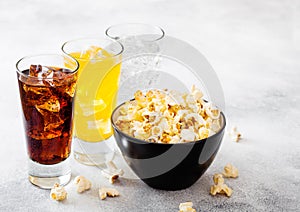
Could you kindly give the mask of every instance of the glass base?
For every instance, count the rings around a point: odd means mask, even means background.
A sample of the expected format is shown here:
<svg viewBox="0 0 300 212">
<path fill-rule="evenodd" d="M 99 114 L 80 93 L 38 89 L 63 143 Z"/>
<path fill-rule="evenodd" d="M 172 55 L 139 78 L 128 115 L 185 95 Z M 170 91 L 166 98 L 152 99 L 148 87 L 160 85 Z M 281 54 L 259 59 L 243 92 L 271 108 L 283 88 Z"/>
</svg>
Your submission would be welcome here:
<svg viewBox="0 0 300 212">
<path fill-rule="evenodd" d="M 71 173 L 69 173 L 69 174 L 61 176 L 55 177 L 38 177 L 29 175 L 29 181 L 34 185 L 39 187 L 43 189 L 49 189 L 53 188 L 54 184 L 57 183 L 60 185 L 65 185 L 70 181 L 71 177 Z"/>
<path fill-rule="evenodd" d="M 96 166 L 104 164 L 109 161 L 113 160 L 114 156 L 114 151 L 109 147 L 108 143 L 113 141 L 110 138 L 104 141 L 98 142 L 87 142 L 75 137 L 74 140 L 73 145 L 73 150 L 74 158 L 79 162 L 85 165 L 94 166 Z"/>
<path fill-rule="evenodd" d="M 34 185 L 44 189 L 49 189 L 53 188 L 54 184 L 57 183 L 60 185 L 65 185 L 70 181 L 71 177 L 71 170 L 69 162 L 69 158 L 64 161 L 58 164 L 50 165 L 46 165 L 37 163 L 29 159 L 28 164 L 29 181 Z"/>
</svg>

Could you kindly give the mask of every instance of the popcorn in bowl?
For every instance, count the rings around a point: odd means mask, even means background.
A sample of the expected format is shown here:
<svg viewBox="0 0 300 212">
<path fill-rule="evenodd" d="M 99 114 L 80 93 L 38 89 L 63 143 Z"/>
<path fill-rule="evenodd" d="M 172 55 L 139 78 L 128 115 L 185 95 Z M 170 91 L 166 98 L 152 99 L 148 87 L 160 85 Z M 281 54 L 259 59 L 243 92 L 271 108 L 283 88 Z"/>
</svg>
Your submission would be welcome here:
<svg viewBox="0 0 300 212">
<path fill-rule="evenodd" d="M 157 89 L 148 91 L 144 93 L 141 91 L 137 91 L 134 95 L 134 100 L 127 102 L 120 108 L 118 117 L 115 123 L 118 128 L 123 132 L 135 138 L 155 143 L 184 143 L 204 139 L 216 133 L 221 129 L 220 118 L 220 110 L 211 103 L 204 100 L 202 92 L 193 85 L 190 93 L 181 93 L 177 91 L 159 90 Z"/>
</svg>

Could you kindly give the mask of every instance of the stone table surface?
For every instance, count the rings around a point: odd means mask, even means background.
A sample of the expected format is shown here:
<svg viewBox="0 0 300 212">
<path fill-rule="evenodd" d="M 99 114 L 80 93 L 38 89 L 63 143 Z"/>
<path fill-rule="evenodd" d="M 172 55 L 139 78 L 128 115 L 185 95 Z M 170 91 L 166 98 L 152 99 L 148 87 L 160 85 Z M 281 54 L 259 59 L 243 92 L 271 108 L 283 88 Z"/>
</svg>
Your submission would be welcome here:
<svg viewBox="0 0 300 212">
<path fill-rule="evenodd" d="M 0 153 L 1 168 L 0 175 L 0 211 L 178 211 L 179 202 L 192 201 L 197 211 L 299 211 L 300 205 L 300 62 L 300 1 L 294 0 L 251 0 L 206 1 L 198 0 L 175 1 L 169 0 L 148 0 L 74 1 L 0 0 L 0 9 L 1 49 L 0 53 L 2 72 L 0 79 L 0 116 L 1 132 Z M 49 198 L 49 191 L 32 186 L 27 179 L 27 168 L 24 136 L 15 70 L 15 62 L 23 56 L 40 53 L 59 53 L 62 42 L 72 39 L 89 36 L 104 36 L 104 30 L 111 25 L 125 22 L 139 22 L 162 26 L 167 34 L 186 41 L 202 52 L 214 68 L 221 82 L 225 94 L 228 129 L 235 124 L 242 133 L 243 139 L 237 144 L 225 136 L 220 150 L 214 162 L 200 180 L 188 189 L 177 191 L 161 191 L 150 188 L 138 179 L 122 179 L 114 186 L 120 191 L 121 197 L 100 201 L 97 193 L 98 187 L 109 184 L 101 175 L 99 169 L 78 164 L 72 159 L 72 176 L 82 174 L 91 179 L 93 186 L 91 190 L 83 194 L 77 194 L 70 183 L 66 188 L 70 194 L 65 202 L 55 202 Z M 227 184 L 235 190 L 232 197 L 217 196 L 213 197 L 208 194 L 213 174 L 220 171 L 228 161 L 239 168 L 240 176 L 237 180 L 228 180 Z"/>
</svg>

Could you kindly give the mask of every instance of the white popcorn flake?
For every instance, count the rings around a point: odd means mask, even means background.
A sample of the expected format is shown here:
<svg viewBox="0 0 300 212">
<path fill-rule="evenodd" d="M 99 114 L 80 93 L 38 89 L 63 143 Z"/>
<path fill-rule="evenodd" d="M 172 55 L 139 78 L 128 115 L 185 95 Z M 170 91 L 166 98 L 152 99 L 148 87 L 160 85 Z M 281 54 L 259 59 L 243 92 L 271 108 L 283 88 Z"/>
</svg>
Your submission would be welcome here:
<svg viewBox="0 0 300 212">
<path fill-rule="evenodd" d="M 220 121 L 219 120 L 216 120 L 212 121 L 212 122 L 210 126 L 211 130 L 216 133 L 217 132 L 220 130 L 221 126 L 220 125 Z"/>
<path fill-rule="evenodd" d="M 230 163 L 228 164 L 224 167 L 224 171 L 223 173 L 224 177 L 231 178 L 237 178 L 239 174 L 238 173 L 238 169 L 231 164 Z"/>
<path fill-rule="evenodd" d="M 78 176 L 74 179 L 74 183 L 77 187 L 77 192 L 80 193 L 84 192 L 85 191 L 90 189 L 91 187 L 91 183 L 88 179 L 83 176 Z"/>
<path fill-rule="evenodd" d="M 183 202 L 185 203 L 180 203 L 179 208 L 179 212 L 196 212 L 196 211 L 193 207 L 193 203 L 191 202 Z"/>
<path fill-rule="evenodd" d="M 117 168 L 117 167 L 114 163 L 113 161 L 110 161 L 106 162 L 106 164 L 107 168 L 102 170 L 101 169 L 101 174 L 108 179 L 111 184 L 115 183 L 118 178 L 124 174 L 124 171 L 121 169 Z"/>
<path fill-rule="evenodd" d="M 106 199 L 107 195 L 106 191 L 102 189 L 100 189 L 99 192 L 99 198 L 102 200 Z"/>
<path fill-rule="evenodd" d="M 158 126 L 153 126 L 151 130 L 153 136 L 161 136 L 163 132 L 162 128 Z"/>
<path fill-rule="evenodd" d="M 189 113 L 191 114 L 187 114 L 185 117 L 185 120 L 191 120 L 201 126 L 205 124 L 205 121 L 199 114 L 195 113 Z"/>
<path fill-rule="evenodd" d="M 220 111 L 209 102 L 210 103 L 205 103 L 204 106 L 205 113 L 212 119 L 219 119 L 220 115 Z"/>
<path fill-rule="evenodd" d="M 171 143 L 179 143 L 180 141 L 180 137 L 177 135 L 173 136 L 172 135 L 170 142 Z"/>
<path fill-rule="evenodd" d="M 201 127 L 199 130 L 198 134 L 200 139 L 204 139 L 209 137 L 210 133 L 209 129 L 205 128 L 206 127 Z"/>
<path fill-rule="evenodd" d="M 133 133 L 140 130 L 143 126 L 143 123 L 138 121 L 134 121 L 130 123 L 130 133 Z"/>
<path fill-rule="evenodd" d="M 195 133 L 189 129 L 182 129 L 181 132 L 181 139 L 185 141 L 194 141 L 195 137 Z"/>
<path fill-rule="evenodd" d="M 162 130 L 166 131 L 169 131 L 170 129 L 170 127 L 166 118 L 162 118 L 158 125 L 158 128 L 159 126 Z"/>
<path fill-rule="evenodd" d="M 152 112 L 146 111 L 142 113 L 142 116 L 146 118 L 151 124 L 155 124 L 159 122 L 162 116 L 159 112 Z"/>
<path fill-rule="evenodd" d="M 200 139 L 204 139 L 216 133 L 220 130 L 220 111 L 209 102 L 203 101 L 203 93 L 193 85 L 190 93 L 181 93 L 177 91 L 157 90 L 150 90 L 144 93 L 140 91 L 138 91 L 134 94 L 135 100 L 127 102 L 119 113 L 120 115 L 117 119 L 116 124 L 119 129 L 133 137 L 151 142 L 162 143 L 174 143 L 195 141 Z"/>
<path fill-rule="evenodd" d="M 146 132 L 142 129 L 138 129 L 140 130 L 135 131 L 133 134 L 134 137 L 139 139 L 146 140 L 149 136 L 150 134 Z"/>
<path fill-rule="evenodd" d="M 117 190 L 113 188 L 109 188 L 103 187 L 104 188 L 100 188 L 99 191 L 99 196 L 101 200 L 102 200 L 106 199 L 107 195 L 109 197 L 116 197 L 120 195 L 118 191 Z"/>
<path fill-rule="evenodd" d="M 240 132 L 238 131 L 236 126 L 232 127 L 233 128 L 229 131 L 229 135 L 233 141 L 238 142 L 240 141 L 238 140 L 240 140 L 242 136 Z"/>
<path fill-rule="evenodd" d="M 60 201 L 64 200 L 65 198 L 66 200 L 67 194 L 67 193 L 64 187 L 59 185 L 58 183 L 54 184 L 54 187 L 51 189 L 50 196 L 53 200 Z"/>
<path fill-rule="evenodd" d="M 110 183 L 112 184 L 116 182 L 115 181 L 119 178 L 119 174 L 115 173 L 111 173 L 110 170 L 107 170 L 105 169 L 101 171 L 101 173 L 104 177 L 108 178 Z"/>
</svg>

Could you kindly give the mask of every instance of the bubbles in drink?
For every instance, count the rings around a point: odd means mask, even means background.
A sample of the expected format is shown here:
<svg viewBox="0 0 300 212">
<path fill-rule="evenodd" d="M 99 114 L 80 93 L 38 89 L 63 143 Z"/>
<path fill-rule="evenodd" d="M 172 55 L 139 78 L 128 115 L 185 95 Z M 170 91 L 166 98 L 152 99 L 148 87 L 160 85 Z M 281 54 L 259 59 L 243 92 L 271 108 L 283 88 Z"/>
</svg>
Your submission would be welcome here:
<svg viewBox="0 0 300 212">
<path fill-rule="evenodd" d="M 118 100 L 120 103 L 126 101 L 128 98 L 128 94 L 133 90 L 142 89 L 152 87 L 155 85 L 160 77 L 160 75 L 157 71 L 159 68 L 161 60 L 160 54 L 161 50 L 160 43 L 155 41 L 157 35 L 149 34 L 150 35 L 144 34 L 146 35 L 132 36 L 126 37 L 119 40 L 123 45 L 125 50 L 123 55 L 122 68 L 120 80 L 120 87 L 118 95 Z"/>
</svg>

